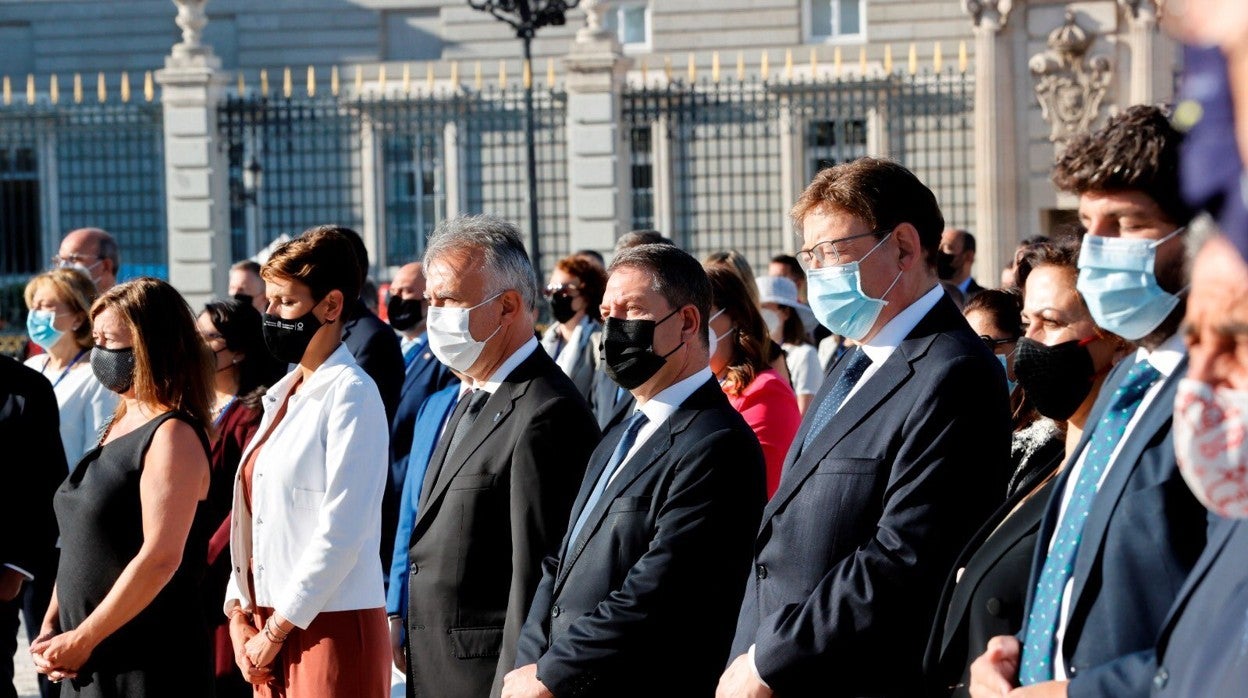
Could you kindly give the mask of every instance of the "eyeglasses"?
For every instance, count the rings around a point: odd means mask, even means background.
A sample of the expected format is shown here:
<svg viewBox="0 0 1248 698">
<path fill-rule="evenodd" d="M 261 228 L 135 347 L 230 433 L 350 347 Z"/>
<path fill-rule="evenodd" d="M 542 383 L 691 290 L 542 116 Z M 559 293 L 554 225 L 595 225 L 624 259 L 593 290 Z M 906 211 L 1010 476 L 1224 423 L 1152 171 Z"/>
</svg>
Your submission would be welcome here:
<svg viewBox="0 0 1248 698">
<path fill-rule="evenodd" d="M 543 289 L 544 296 L 548 298 L 558 294 L 569 296 L 574 296 L 571 292 L 579 290 L 580 285 L 566 284 L 551 284 Z"/>
<path fill-rule="evenodd" d="M 998 346 L 1005 344 L 1013 343 L 1018 341 L 1017 337 L 994 338 L 986 335 L 980 335 L 979 338 L 984 341 L 988 348 L 991 350 Z"/>
<path fill-rule="evenodd" d="M 54 256 L 50 259 L 50 266 L 54 268 L 62 268 L 71 267 L 80 264 L 87 266 L 89 262 L 94 261 L 95 262 L 102 261 L 104 257 L 78 254 L 72 254 L 63 256 L 58 255 Z"/>
<path fill-rule="evenodd" d="M 843 263 L 838 245 L 855 239 L 871 236 L 878 236 L 890 231 L 874 231 L 821 241 L 808 248 L 800 250 L 795 254 L 803 269 L 808 270 L 814 267 L 821 267 L 828 263 L 839 266 Z"/>
</svg>

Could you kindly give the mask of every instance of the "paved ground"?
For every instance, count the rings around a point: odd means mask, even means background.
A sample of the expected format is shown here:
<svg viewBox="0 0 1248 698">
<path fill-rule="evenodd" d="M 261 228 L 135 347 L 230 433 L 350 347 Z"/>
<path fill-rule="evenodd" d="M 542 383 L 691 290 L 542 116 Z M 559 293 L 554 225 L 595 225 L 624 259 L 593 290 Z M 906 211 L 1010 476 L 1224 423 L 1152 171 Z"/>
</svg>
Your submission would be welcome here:
<svg viewBox="0 0 1248 698">
<path fill-rule="evenodd" d="M 18 631 L 18 648 L 14 658 L 15 677 L 14 682 L 19 698 L 39 698 L 38 686 L 35 673 L 28 652 L 28 644 L 26 640 L 26 631 L 23 625 Z"/>
</svg>

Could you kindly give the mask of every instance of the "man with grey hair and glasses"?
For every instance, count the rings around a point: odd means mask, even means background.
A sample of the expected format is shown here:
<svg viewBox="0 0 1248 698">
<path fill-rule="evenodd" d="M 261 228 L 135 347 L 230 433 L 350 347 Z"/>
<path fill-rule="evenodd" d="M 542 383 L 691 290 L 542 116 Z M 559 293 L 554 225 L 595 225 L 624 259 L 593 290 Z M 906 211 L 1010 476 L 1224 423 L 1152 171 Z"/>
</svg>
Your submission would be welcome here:
<svg viewBox="0 0 1248 698">
<path fill-rule="evenodd" d="M 500 696 L 503 676 L 514 666 L 517 641 L 541 575 L 541 561 L 558 550 L 589 457 L 601 436 L 592 414 L 573 383 L 537 343 L 530 318 L 537 298 L 537 281 L 515 226 L 491 215 L 445 220 L 431 236 L 424 259 L 429 307 L 427 326 L 429 347 L 441 362 L 471 379 L 473 392 L 463 397 L 445 426 L 429 462 L 409 544 L 409 596 L 407 628 L 408 696 L 448 698 Z"/>
<path fill-rule="evenodd" d="M 61 242 L 57 255 L 52 258 L 52 267 L 57 268 L 73 267 L 78 269 L 91 278 L 101 294 L 117 284 L 117 275 L 120 263 L 120 250 L 115 238 L 103 229 L 92 227 L 76 229 L 68 233 Z"/>
</svg>

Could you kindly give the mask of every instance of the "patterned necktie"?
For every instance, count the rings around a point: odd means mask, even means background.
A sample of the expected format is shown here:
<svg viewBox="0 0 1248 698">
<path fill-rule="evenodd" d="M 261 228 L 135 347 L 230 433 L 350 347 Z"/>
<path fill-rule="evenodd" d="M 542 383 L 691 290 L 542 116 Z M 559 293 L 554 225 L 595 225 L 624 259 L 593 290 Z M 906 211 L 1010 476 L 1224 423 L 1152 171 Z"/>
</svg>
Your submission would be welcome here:
<svg viewBox="0 0 1248 698">
<path fill-rule="evenodd" d="M 443 458 L 444 463 L 450 458 L 472 425 L 476 420 L 490 396 L 488 391 L 481 389 L 475 389 L 468 401 L 467 408 L 456 424 L 446 451 Z"/>
<path fill-rule="evenodd" d="M 621 439 L 617 445 L 606 467 L 599 477 L 576 521 L 569 539 L 569 550 L 572 549 L 583 526 L 586 522 L 591 512 L 604 492 L 612 477 L 632 447 L 640 430 L 649 421 L 645 414 L 639 410 L 633 415 Z"/>
<path fill-rule="evenodd" d="M 1146 359 L 1136 363 L 1116 390 L 1110 406 L 1094 429 L 1087 442 L 1087 453 L 1042 569 L 1029 613 L 1019 676 L 1023 686 L 1053 679 L 1055 636 L 1066 586 L 1071 577 L 1082 534 L 1103 473 L 1134 414 L 1151 385 L 1161 376 Z"/>
<path fill-rule="evenodd" d="M 872 362 L 869 356 L 859 348 L 854 348 L 853 353 L 849 358 L 847 365 L 834 386 L 817 408 L 810 426 L 802 442 L 802 451 L 806 450 L 812 440 L 825 428 Z"/>
</svg>

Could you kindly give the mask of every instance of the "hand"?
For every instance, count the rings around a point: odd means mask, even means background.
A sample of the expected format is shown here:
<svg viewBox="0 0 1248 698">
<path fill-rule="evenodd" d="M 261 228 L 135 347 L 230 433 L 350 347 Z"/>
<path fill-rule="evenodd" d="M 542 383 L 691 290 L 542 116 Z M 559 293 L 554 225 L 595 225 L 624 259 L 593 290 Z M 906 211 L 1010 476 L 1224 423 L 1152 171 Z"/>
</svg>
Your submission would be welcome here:
<svg viewBox="0 0 1248 698">
<path fill-rule="evenodd" d="M 254 667 L 269 668 L 282 646 L 280 643 L 271 642 L 263 632 L 253 634 L 244 646 L 244 653 Z"/>
<path fill-rule="evenodd" d="M 1021 647 L 1017 639 L 1012 636 L 995 636 L 989 642 L 985 652 L 971 664 L 969 692 L 973 698 L 999 698 L 1009 695 L 1014 687 L 1020 659 Z"/>
<path fill-rule="evenodd" d="M 266 667 L 257 667 L 251 661 L 246 651 L 247 642 L 258 634 L 257 630 L 248 623 L 245 616 L 241 614 L 233 614 L 228 625 L 236 663 L 246 681 L 255 685 L 266 685 L 273 677 L 270 669 Z"/>
<path fill-rule="evenodd" d="M 40 635 L 30 649 L 37 672 L 47 675 L 50 680 L 58 681 L 76 676 L 78 670 L 89 658 L 95 646 L 93 642 L 76 630 L 50 635 Z"/>
<path fill-rule="evenodd" d="M 20 593 L 25 576 L 15 570 L 5 567 L 0 570 L 0 601 L 10 601 L 16 598 Z"/>
<path fill-rule="evenodd" d="M 401 673 L 406 673 L 406 659 L 402 644 L 403 626 L 403 620 L 400 618 L 391 618 L 389 622 L 390 643 L 394 665 Z"/>
<path fill-rule="evenodd" d="M 1014 689 L 1008 694 L 1009 698 L 1066 698 L 1067 694 L 1067 681 L 1048 681 Z"/>
<path fill-rule="evenodd" d="M 54 626 L 46 624 L 41 629 L 40 633 L 32 643 L 30 651 L 37 673 L 43 674 L 48 677 L 51 682 L 58 683 L 66 678 L 72 678 L 76 676 L 76 672 L 54 668 L 40 653 L 48 647 L 50 639 L 59 632 Z"/>
<path fill-rule="evenodd" d="M 505 675 L 502 690 L 502 698 L 554 698 L 553 694 L 536 676 L 537 664 L 529 664 L 513 670 Z"/>
<path fill-rule="evenodd" d="M 733 661 L 721 676 L 715 694 L 716 698 L 770 698 L 774 693 L 760 681 L 751 662 L 748 654 L 742 654 Z"/>
</svg>

